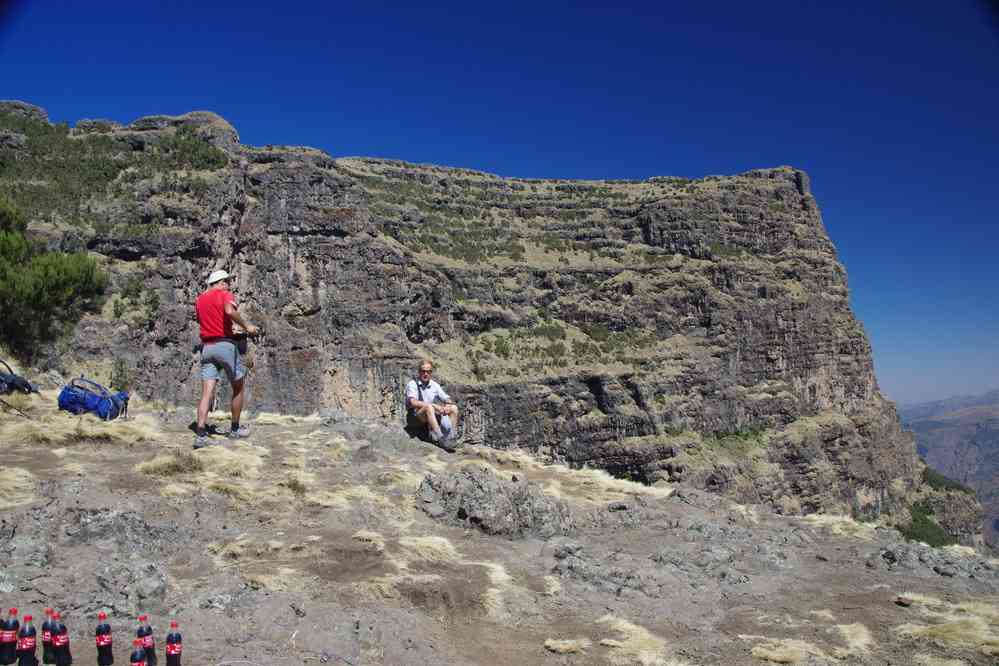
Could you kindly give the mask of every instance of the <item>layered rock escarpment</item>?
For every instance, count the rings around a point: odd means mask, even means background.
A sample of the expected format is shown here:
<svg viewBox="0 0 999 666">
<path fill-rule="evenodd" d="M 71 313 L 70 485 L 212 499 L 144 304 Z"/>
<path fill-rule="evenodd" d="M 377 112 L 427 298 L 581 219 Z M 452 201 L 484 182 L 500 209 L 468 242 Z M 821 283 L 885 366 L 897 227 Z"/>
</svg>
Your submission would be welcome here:
<svg viewBox="0 0 999 666">
<path fill-rule="evenodd" d="M 791 512 L 838 511 L 866 517 L 900 514 L 920 491 L 920 467 L 910 436 L 902 431 L 894 408 L 878 391 L 867 338 L 849 307 L 846 276 L 825 230 L 806 175 L 788 166 L 700 179 L 654 178 L 642 181 L 570 181 L 503 178 L 475 171 L 365 158 L 336 159 L 311 148 L 242 146 L 234 129 L 213 113 L 147 117 L 126 125 L 91 120 L 65 132 L 69 146 L 46 158 L 31 124 L 47 120 L 0 107 L 10 131 L 26 138 L 0 148 L 9 167 L 0 182 L 14 200 L 29 201 L 28 162 L 39 174 L 79 157 L 101 155 L 104 179 L 79 197 L 75 208 L 35 210 L 31 229 L 57 247 L 84 247 L 106 257 L 117 291 L 101 315 L 86 318 L 75 332 L 78 357 L 51 357 L 65 369 L 109 358 L 107 340 L 114 339 L 139 390 L 173 402 L 192 402 L 198 388 L 192 303 L 210 270 L 224 267 L 235 274 L 239 301 L 267 333 L 255 350 L 252 402 L 257 408 L 305 413 L 326 407 L 402 420 L 402 389 L 419 357 L 435 358 L 439 378 L 464 404 L 466 439 L 502 448 L 521 447 L 578 466 L 591 465 L 650 483 L 682 481 Z M 970 539 L 976 528 L 965 525 L 961 537 Z"/>
</svg>

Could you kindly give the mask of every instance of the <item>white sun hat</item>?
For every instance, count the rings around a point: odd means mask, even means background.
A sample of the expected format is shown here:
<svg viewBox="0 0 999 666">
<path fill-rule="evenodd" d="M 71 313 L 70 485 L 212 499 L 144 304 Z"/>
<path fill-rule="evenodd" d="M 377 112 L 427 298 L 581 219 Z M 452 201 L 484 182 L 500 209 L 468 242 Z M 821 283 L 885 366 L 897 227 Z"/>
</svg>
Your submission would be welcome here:
<svg viewBox="0 0 999 666">
<path fill-rule="evenodd" d="M 224 270 L 216 270 L 208 277 L 207 284 L 210 286 L 218 282 L 229 278 L 231 276 Z"/>
</svg>

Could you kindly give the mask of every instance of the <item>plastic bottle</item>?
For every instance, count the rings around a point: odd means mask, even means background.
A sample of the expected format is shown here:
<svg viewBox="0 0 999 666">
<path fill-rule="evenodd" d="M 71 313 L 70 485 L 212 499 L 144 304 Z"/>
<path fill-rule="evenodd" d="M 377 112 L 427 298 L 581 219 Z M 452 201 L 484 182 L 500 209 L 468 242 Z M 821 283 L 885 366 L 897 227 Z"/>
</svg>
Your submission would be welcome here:
<svg viewBox="0 0 999 666">
<path fill-rule="evenodd" d="M 52 644 L 54 663 L 57 666 L 70 666 L 72 663 L 70 640 L 67 627 L 61 620 L 61 613 L 54 611 L 52 617 Z"/>
<path fill-rule="evenodd" d="M 16 646 L 19 623 L 17 616 L 18 612 L 16 608 L 11 608 L 7 619 L 0 622 L 0 664 L 7 665 L 13 664 L 16 660 Z"/>
<path fill-rule="evenodd" d="M 130 666 L 147 666 L 145 659 L 145 650 L 143 646 L 143 638 L 137 638 L 133 640 L 133 650 L 130 656 Z"/>
<path fill-rule="evenodd" d="M 42 664 L 54 664 L 54 660 L 52 648 L 52 622 L 51 617 L 53 612 L 53 608 L 44 608 L 44 614 L 45 618 L 41 626 L 42 632 Z"/>
<path fill-rule="evenodd" d="M 143 639 L 143 647 L 145 651 L 145 662 L 147 666 L 156 666 L 157 661 L 155 651 L 155 644 L 152 627 L 148 623 L 148 616 L 145 614 L 139 616 L 139 625 L 136 632 L 136 637 Z"/>
<path fill-rule="evenodd" d="M 95 635 L 95 641 L 97 653 L 97 662 L 98 666 L 109 666 L 114 663 L 113 654 L 113 644 L 110 624 L 107 623 L 107 614 L 102 610 L 98 615 L 98 619 L 99 623 L 96 628 Z"/>
<path fill-rule="evenodd" d="M 181 658 L 183 649 L 182 644 L 182 636 L 178 629 L 178 624 L 175 620 L 170 622 L 170 632 L 166 637 L 166 666 L 181 666 Z"/>
<path fill-rule="evenodd" d="M 37 632 L 32 623 L 32 615 L 25 615 L 18 636 L 16 646 L 17 660 L 18 666 L 38 666 L 38 660 L 36 655 L 37 641 Z"/>
</svg>

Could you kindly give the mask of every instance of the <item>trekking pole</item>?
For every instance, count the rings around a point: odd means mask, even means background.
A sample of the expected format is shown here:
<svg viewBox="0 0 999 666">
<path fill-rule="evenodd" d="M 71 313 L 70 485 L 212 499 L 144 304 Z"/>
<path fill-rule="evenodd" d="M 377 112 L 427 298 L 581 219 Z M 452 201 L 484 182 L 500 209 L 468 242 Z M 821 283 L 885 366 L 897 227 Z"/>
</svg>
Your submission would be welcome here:
<svg viewBox="0 0 999 666">
<path fill-rule="evenodd" d="M 29 416 L 20 410 L 14 407 L 5 401 L 0 398 L 0 403 L 9 410 L 20 416 L 24 418 L 30 418 Z"/>
</svg>

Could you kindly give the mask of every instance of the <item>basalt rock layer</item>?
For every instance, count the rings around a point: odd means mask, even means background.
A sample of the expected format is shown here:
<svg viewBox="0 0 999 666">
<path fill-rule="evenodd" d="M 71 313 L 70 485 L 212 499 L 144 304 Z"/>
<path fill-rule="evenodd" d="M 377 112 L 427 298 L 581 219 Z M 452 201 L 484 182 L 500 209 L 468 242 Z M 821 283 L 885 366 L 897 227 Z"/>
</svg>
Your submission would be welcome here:
<svg viewBox="0 0 999 666">
<path fill-rule="evenodd" d="M 465 441 L 501 448 L 520 447 L 574 466 L 594 466 L 647 483 L 688 483 L 791 513 L 825 511 L 906 517 L 905 508 L 926 492 L 911 436 L 901 430 L 894 407 L 879 394 L 866 335 L 849 308 L 846 275 L 822 222 L 807 175 L 789 166 L 693 180 L 666 177 L 637 181 L 580 181 L 503 178 L 475 171 L 365 158 L 337 159 L 311 148 L 243 146 L 231 125 L 212 113 L 146 117 L 127 125 L 90 119 L 72 129 L 52 124 L 37 106 L 0 104 L 0 127 L 8 138 L 0 147 L 0 191 L 30 213 L 32 233 L 59 249 L 87 249 L 104 257 L 115 289 L 102 312 L 88 317 L 77 327 L 71 353 L 48 354 L 48 364 L 64 373 L 125 374 L 139 391 L 170 402 L 192 402 L 199 389 L 193 302 L 213 268 L 232 271 L 241 307 L 266 333 L 253 350 L 252 402 L 257 409 L 307 413 L 332 407 L 360 416 L 402 419 L 402 391 L 419 357 L 435 359 L 438 379 L 461 401 Z M 950 527 L 953 535 L 970 543 L 980 529 L 971 522 Z M 87 188 L 65 175 L 74 168 L 86 178 Z"/>
</svg>

